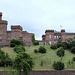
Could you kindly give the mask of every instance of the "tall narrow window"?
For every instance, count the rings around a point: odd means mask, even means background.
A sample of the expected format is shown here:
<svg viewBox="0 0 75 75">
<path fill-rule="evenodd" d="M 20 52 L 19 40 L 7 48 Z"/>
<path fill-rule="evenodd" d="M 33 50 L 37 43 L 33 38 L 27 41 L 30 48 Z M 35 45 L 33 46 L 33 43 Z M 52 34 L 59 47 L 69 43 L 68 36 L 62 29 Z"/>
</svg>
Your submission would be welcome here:
<svg viewBox="0 0 75 75">
<path fill-rule="evenodd" d="M 58 40 L 58 35 L 57 38 Z"/>
<path fill-rule="evenodd" d="M 54 36 L 54 39 L 56 39 L 56 36 Z"/>
<path fill-rule="evenodd" d="M 51 41 L 49 41 L 50 46 L 51 45 Z"/>
<path fill-rule="evenodd" d="M 50 33 L 49 38 L 51 38 L 51 34 Z"/>
<path fill-rule="evenodd" d="M 0 34 L 0 39 L 2 39 L 2 36 Z"/>
</svg>

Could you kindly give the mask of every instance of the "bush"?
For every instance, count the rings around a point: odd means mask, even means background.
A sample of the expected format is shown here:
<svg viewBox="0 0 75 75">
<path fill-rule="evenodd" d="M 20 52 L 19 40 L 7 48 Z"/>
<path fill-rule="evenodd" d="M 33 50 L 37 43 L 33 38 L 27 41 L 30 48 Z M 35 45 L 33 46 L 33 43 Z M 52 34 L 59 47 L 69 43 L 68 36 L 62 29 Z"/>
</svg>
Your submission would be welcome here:
<svg viewBox="0 0 75 75">
<path fill-rule="evenodd" d="M 46 49 L 44 47 L 40 46 L 39 49 L 39 53 L 46 53 Z"/>
<path fill-rule="evenodd" d="M 15 46 L 14 49 L 15 52 L 17 53 L 21 52 L 25 52 L 25 48 L 22 46 Z"/>
<path fill-rule="evenodd" d="M 5 54 L 3 51 L 2 52 L 0 48 L 0 67 L 4 67 L 6 65 L 7 66 L 11 66 L 12 65 L 12 61 L 9 57 L 8 53 Z"/>
<path fill-rule="evenodd" d="M 59 62 L 54 62 L 53 65 L 54 69 L 57 70 L 63 70 L 65 65 L 63 64 L 65 63 Z"/>
<path fill-rule="evenodd" d="M 15 47 L 17 45 L 21 45 L 21 41 L 17 39 L 12 39 L 10 42 L 10 47 Z"/>
<path fill-rule="evenodd" d="M 35 42 L 35 45 L 39 45 L 39 42 Z"/>
<path fill-rule="evenodd" d="M 15 47 L 15 44 L 14 43 L 10 43 L 10 47 Z"/>
<path fill-rule="evenodd" d="M 73 57 L 73 61 L 75 61 L 75 57 Z"/>
<path fill-rule="evenodd" d="M 38 53 L 38 50 L 36 49 L 34 49 L 34 53 Z"/>
<path fill-rule="evenodd" d="M 57 55 L 60 57 L 64 56 L 65 52 L 63 48 L 64 47 L 60 47 L 57 52 Z"/>
<path fill-rule="evenodd" d="M 75 54 L 75 47 L 72 47 L 71 50 L 71 52 Z"/>
<path fill-rule="evenodd" d="M 51 45 L 51 49 L 57 49 L 57 45 L 55 44 L 53 45 Z"/>
</svg>

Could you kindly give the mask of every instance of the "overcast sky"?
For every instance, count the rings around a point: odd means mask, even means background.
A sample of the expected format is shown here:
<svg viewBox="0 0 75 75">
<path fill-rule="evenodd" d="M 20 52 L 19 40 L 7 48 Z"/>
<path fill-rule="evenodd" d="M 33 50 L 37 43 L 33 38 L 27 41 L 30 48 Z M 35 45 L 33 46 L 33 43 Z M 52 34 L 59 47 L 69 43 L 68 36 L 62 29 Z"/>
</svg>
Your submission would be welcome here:
<svg viewBox="0 0 75 75">
<path fill-rule="evenodd" d="M 75 0 L 0 0 L 0 12 L 4 13 L 3 14 L 3 19 L 8 21 L 8 30 L 10 30 L 11 25 L 20 25 L 24 28 L 22 29 L 31 33 L 34 33 L 36 38 L 37 39 L 41 40 L 42 38 L 41 39 L 42 34 L 45 34 L 45 30 L 48 29 L 53 29 L 59 31 L 62 29 L 65 29 L 67 33 L 68 32 L 74 32 L 75 34 Z M 62 25 L 62 28 L 59 26 Z"/>
</svg>

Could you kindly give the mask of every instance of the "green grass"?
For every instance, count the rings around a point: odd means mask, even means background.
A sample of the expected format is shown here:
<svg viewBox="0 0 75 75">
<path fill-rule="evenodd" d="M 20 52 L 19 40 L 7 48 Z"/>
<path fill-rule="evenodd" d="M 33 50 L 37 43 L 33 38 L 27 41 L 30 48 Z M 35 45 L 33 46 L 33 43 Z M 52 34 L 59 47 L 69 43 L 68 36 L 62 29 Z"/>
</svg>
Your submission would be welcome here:
<svg viewBox="0 0 75 75">
<path fill-rule="evenodd" d="M 54 61 L 60 61 L 60 57 L 57 56 L 56 53 L 57 50 L 53 50 L 49 48 L 51 47 L 48 45 L 43 46 L 47 49 L 47 53 L 42 54 L 40 53 L 34 53 L 34 49 L 38 49 L 40 46 L 41 45 L 37 46 L 25 47 L 26 51 L 24 51 L 32 57 L 35 64 L 33 70 L 54 70 L 52 66 Z M 74 66 L 73 64 L 74 67 L 70 66 L 67 64 L 70 59 L 71 61 L 74 56 L 75 58 L 75 54 L 72 54 L 69 50 L 65 50 L 65 55 L 62 59 L 62 62 L 64 62 L 66 66 L 65 65 L 65 70 L 75 70 L 75 64 Z M 7 47 L 3 47 L 2 49 L 3 51 L 8 53 L 11 58 L 13 58 L 17 55 L 16 54 L 13 49 L 14 48 Z M 41 63 L 39 62 L 43 61 L 43 66 L 40 66 Z M 1 68 L 0 67 L 0 69 L 1 69 Z"/>
</svg>

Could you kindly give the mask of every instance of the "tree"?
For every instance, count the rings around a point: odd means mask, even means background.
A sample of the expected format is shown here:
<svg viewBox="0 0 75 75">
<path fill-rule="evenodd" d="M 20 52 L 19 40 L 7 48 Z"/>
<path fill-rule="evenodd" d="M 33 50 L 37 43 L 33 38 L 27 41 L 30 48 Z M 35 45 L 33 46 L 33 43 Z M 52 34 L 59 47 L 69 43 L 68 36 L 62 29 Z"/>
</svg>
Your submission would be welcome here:
<svg viewBox="0 0 75 75">
<path fill-rule="evenodd" d="M 35 45 L 35 38 L 33 34 L 32 39 L 33 45 Z"/>
<path fill-rule="evenodd" d="M 55 70 L 60 70 L 64 69 L 64 65 L 65 67 L 64 63 L 60 62 L 55 62 L 54 61 L 53 66 Z"/>
<path fill-rule="evenodd" d="M 17 55 L 14 60 L 14 66 L 13 64 L 14 68 L 15 68 L 19 71 L 19 75 L 21 75 L 21 70 L 23 70 L 25 75 L 28 75 L 28 73 L 31 69 L 32 71 L 33 65 L 34 64 L 32 60 L 32 59 L 28 54 L 24 53 L 21 53 L 17 54 Z"/>
<path fill-rule="evenodd" d="M 75 38 L 68 38 L 66 42 L 67 42 L 68 46 L 68 48 L 71 48 L 75 46 Z"/>
<path fill-rule="evenodd" d="M 57 55 L 60 57 L 64 56 L 65 52 L 63 48 L 64 47 L 60 47 L 57 52 Z"/>
<path fill-rule="evenodd" d="M 39 49 L 39 53 L 46 53 L 46 49 L 42 46 L 40 46 Z"/>
<path fill-rule="evenodd" d="M 15 47 L 17 45 L 21 45 L 21 41 L 17 39 L 12 39 L 10 42 L 10 47 Z"/>
</svg>

